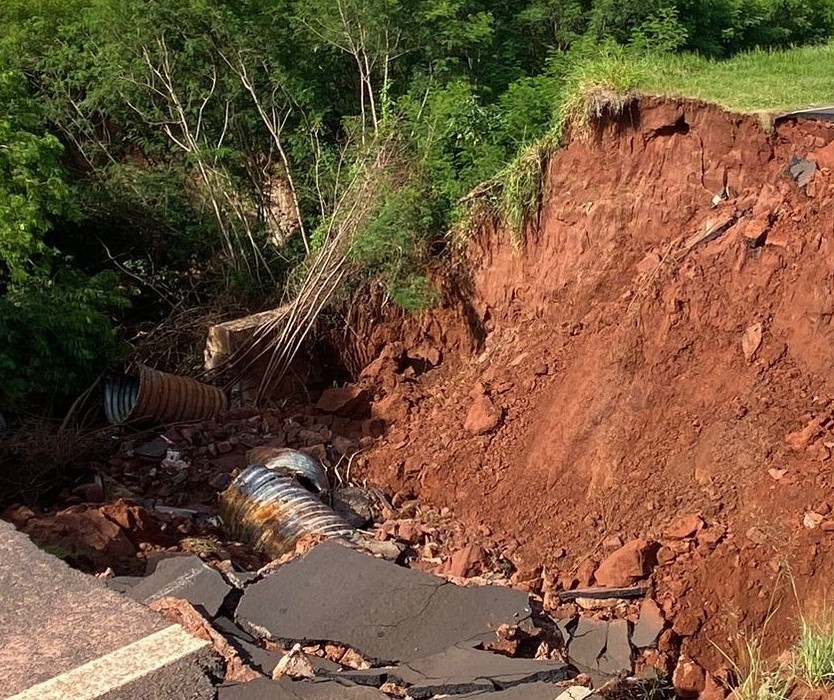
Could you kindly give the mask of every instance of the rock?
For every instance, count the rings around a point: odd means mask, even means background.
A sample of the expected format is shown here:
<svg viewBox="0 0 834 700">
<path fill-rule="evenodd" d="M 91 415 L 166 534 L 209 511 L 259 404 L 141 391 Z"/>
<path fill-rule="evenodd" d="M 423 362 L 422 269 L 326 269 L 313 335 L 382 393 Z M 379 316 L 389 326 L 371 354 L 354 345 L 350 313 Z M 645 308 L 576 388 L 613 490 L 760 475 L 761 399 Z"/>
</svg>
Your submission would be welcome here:
<svg viewBox="0 0 834 700">
<path fill-rule="evenodd" d="M 122 498 L 114 503 L 100 507 L 98 510 L 121 528 L 134 545 L 138 547 L 140 543 L 151 543 L 163 546 L 170 546 L 176 542 L 177 537 L 163 530 L 160 521 L 146 510 L 138 505 L 127 501 Z"/>
<path fill-rule="evenodd" d="M 825 146 L 809 154 L 808 159 L 813 161 L 821 168 L 825 168 L 829 170 L 834 170 L 834 141 Z"/>
<path fill-rule="evenodd" d="M 376 419 L 384 421 L 386 425 L 390 425 L 406 420 L 409 414 L 410 403 L 404 396 L 394 393 L 390 393 L 372 404 L 372 414 Z"/>
<path fill-rule="evenodd" d="M 753 526 L 747 530 L 745 534 L 748 540 L 749 540 L 755 544 L 762 545 L 768 541 L 768 537 L 766 533 L 757 527 Z"/>
<path fill-rule="evenodd" d="M 577 569 L 576 579 L 580 588 L 588 588 L 594 580 L 594 573 L 597 567 L 596 562 L 589 558 L 586 558 L 580 563 Z M 569 588 L 566 585 L 565 588 Z"/>
<path fill-rule="evenodd" d="M 728 691 L 722 684 L 717 681 L 713 675 L 707 672 L 705 675 L 704 689 L 700 693 L 697 700 L 723 700 L 728 696 Z"/>
<path fill-rule="evenodd" d="M 369 661 L 389 662 L 408 661 L 440 652 L 462 641 L 487 641 L 494 638 L 493 630 L 502 624 L 519 625 L 530 617 L 527 595 L 508 588 L 492 586 L 462 588 L 429 574 L 403 568 L 332 542 L 323 542 L 303 556 L 281 566 L 260 581 L 248 585 L 236 610 L 235 621 L 256 636 L 266 636 L 275 640 L 326 640 L 353 648 Z"/>
<path fill-rule="evenodd" d="M 94 569 L 103 569 L 120 561 L 133 557 L 136 553 L 136 548 L 121 528 L 97 509 L 89 509 L 81 511 L 62 511 L 52 515 L 30 519 L 22 530 L 39 546 L 75 563 Z"/>
<path fill-rule="evenodd" d="M 787 470 L 783 469 L 770 468 L 768 471 L 769 476 L 776 481 L 781 480 L 787 472 Z"/>
<path fill-rule="evenodd" d="M 361 529 L 372 523 L 374 519 L 373 501 L 366 490 L 358 487 L 346 487 L 336 490 L 332 495 L 332 507 L 338 513 L 353 527 Z"/>
<path fill-rule="evenodd" d="M 499 426 L 502 416 L 502 412 L 500 408 L 496 407 L 488 396 L 482 394 L 474 400 L 468 412 L 464 425 L 465 430 L 473 435 L 481 435 L 489 433 Z"/>
<path fill-rule="evenodd" d="M 647 540 L 637 539 L 628 543 L 604 559 L 595 572 L 594 576 L 599 585 L 615 587 L 627 586 L 646 576 L 650 571 L 650 557 L 652 545 Z"/>
<path fill-rule="evenodd" d="M 465 578 L 473 576 L 483 572 L 486 564 L 486 552 L 482 547 L 476 544 L 470 544 L 461 549 L 454 552 L 440 572 L 454 577 Z"/>
<path fill-rule="evenodd" d="M 368 392 L 354 385 L 349 385 L 343 388 L 329 388 L 324 391 L 316 404 L 316 409 L 326 413 L 332 413 L 351 418 L 362 418 L 367 417 L 369 410 L 369 397 Z"/>
<path fill-rule="evenodd" d="M 656 557 L 659 566 L 665 566 L 673 562 L 677 557 L 676 553 L 670 546 L 663 546 L 658 549 Z"/>
<path fill-rule="evenodd" d="M 615 535 L 604 539 L 601 545 L 603 549 L 612 550 L 618 549 L 623 546 L 624 543 L 620 537 Z"/>
<path fill-rule="evenodd" d="M 811 511 L 809 511 L 804 514 L 803 519 L 803 526 L 808 529 L 816 529 L 825 520 L 824 516 L 818 513 Z"/>
<path fill-rule="evenodd" d="M 301 649 L 301 645 L 296 643 L 287 654 L 282 657 L 273 669 L 272 676 L 274 681 L 286 676 L 295 679 L 311 678 L 315 677 L 315 669 L 307 656 Z"/>
<path fill-rule="evenodd" d="M 666 538 L 679 540 L 693 536 L 704 527 L 704 522 L 700 516 L 696 514 L 692 514 L 683 517 L 674 522 L 664 530 L 663 534 Z"/>
<path fill-rule="evenodd" d="M 645 598 L 641 605 L 638 621 L 634 628 L 631 638 L 632 645 L 638 649 L 651 648 L 655 647 L 657 641 L 665 626 L 665 621 L 659 607 L 653 599 L 649 598 Z"/>
<path fill-rule="evenodd" d="M 705 674 L 703 669 L 693 661 L 687 657 L 681 656 L 674 670 L 672 681 L 675 689 L 679 697 L 684 698 L 697 698 L 700 693 L 705 689 Z"/>
<path fill-rule="evenodd" d="M 169 441 L 162 437 L 158 437 L 150 441 L 137 446 L 133 451 L 136 456 L 148 459 L 162 459 L 165 455 L 170 445 Z"/>
<path fill-rule="evenodd" d="M 584 686 L 570 686 L 556 697 L 555 700 L 584 700 L 594 693 L 592 690 Z"/>
<path fill-rule="evenodd" d="M 217 443 L 216 444 L 216 449 L 219 454 L 227 454 L 231 452 L 233 448 L 232 444 L 228 441 L 222 441 Z"/>
<path fill-rule="evenodd" d="M 658 269 L 662 262 L 662 258 L 656 252 L 651 252 L 646 254 L 642 260 L 638 263 L 637 268 L 638 274 L 647 275 L 654 273 Z"/>
<path fill-rule="evenodd" d="M 742 351 L 744 356 L 747 361 L 751 360 L 760 346 L 762 341 L 762 323 L 755 323 L 746 328 L 742 335 L 741 342 Z"/>
<path fill-rule="evenodd" d="M 161 560 L 152 574 L 126 592 L 132 599 L 148 604 L 160 598 L 171 597 L 184 599 L 212 618 L 216 616 L 231 588 L 217 571 L 207 566 L 196 556 L 186 556 Z"/>
<path fill-rule="evenodd" d="M 825 416 L 821 416 L 809 422 L 803 429 L 791 433 L 786 436 L 785 441 L 788 447 L 795 452 L 804 452 L 812 442 L 822 434 L 822 424 L 825 420 Z"/>
<path fill-rule="evenodd" d="M 217 700 L 388 700 L 388 696 L 373 688 L 352 685 L 334 680 L 323 681 L 319 680 L 296 681 L 286 677 L 276 681 L 265 679 L 257 679 L 247 683 L 223 684 L 217 690 Z"/>
</svg>

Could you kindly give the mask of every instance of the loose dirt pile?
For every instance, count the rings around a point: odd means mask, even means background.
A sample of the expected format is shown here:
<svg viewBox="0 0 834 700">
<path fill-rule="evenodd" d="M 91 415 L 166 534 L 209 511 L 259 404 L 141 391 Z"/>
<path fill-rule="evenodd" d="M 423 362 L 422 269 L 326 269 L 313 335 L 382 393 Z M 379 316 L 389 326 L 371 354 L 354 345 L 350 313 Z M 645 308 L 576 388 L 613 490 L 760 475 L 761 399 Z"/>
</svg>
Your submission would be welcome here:
<svg viewBox="0 0 834 700">
<path fill-rule="evenodd" d="M 389 425 L 385 439 L 356 464 L 360 473 L 377 486 L 450 509 L 473 530 L 499 536 L 518 569 L 543 570 L 540 585 L 545 594 L 596 580 L 651 578 L 656 597 L 685 654 L 712 671 L 726 665 L 719 648 L 734 657 L 745 633 L 761 633 L 767 614 L 779 608 L 767 628 L 765 652 L 774 655 L 790 644 L 799 620 L 791 579 L 804 614 L 813 614 L 824 602 L 834 557 L 832 364 L 834 360 L 834 130 L 825 123 L 784 123 L 768 134 L 754 117 L 735 116 L 702 104 L 646 99 L 602 125 L 590 140 L 575 139 L 549 163 L 543 205 L 522 250 L 513 249 L 508 232 L 488 225 L 470 241 L 444 309 L 411 321 L 355 319 L 359 335 L 369 340 L 358 353 L 374 359 L 361 380 L 375 391 L 373 413 Z M 596 564 L 639 537 L 631 555 L 621 552 L 600 571 Z"/>
</svg>

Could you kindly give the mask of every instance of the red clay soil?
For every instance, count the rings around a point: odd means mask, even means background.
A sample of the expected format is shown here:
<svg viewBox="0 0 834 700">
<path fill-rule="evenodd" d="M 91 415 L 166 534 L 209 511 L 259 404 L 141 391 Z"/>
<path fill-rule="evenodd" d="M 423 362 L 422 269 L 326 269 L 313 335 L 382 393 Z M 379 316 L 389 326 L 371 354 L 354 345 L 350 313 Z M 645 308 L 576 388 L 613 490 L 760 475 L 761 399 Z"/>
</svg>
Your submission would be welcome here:
<svg viewBox="0 0 834 700">
<path fill-rule="evenodd" d="M 381 356 L 365 371 L 365 381 L 376 385 L 375 413 L 390 423 L 386 436 L 358 467 L 374 484 L 417 495 L 432 507 L 448 507 L 470 527 L 502 542 L 519 568 L 543 564 L 548 587 L 568 586 L 594 569 L 583 560 L 600 561 L 621 543 L 640 537 L 663 545 L 651 577 L 657 600 L 682 642 L 682 651 L 710 670 L 727 664 L 715 646 L 735 656 L 743 634 L 761 630 L 768 612 L 778 608 L 767 626 L 765 653 L 777 655 L 796 635 L 797 611 L 788 566 L 805 614 L 830 601 L 834 553 L 834 459 L 834 326 L 834 171 L 834 128 L 826 124 L 788 122 L 767 133 L 755 117 L 734 115 L 697 103 L 645 99 L 586 141 L 575 139 L 551 160 L 539 221 L 528 229 L 523 250 L 513 249 L 508 232 L 487 225 L 470 241 L 444 309 L 401 324 L 376 322 L 365 357 Z M 663 531 L 682 516 L 696 512 L 707 524 L 697 536 L 678 539 Z M 814 160 L 820 167 L 804 188 L 784 173 L 794 155 Z M 413 361 L 403 366 L 402 348 Z"/>
</svg>

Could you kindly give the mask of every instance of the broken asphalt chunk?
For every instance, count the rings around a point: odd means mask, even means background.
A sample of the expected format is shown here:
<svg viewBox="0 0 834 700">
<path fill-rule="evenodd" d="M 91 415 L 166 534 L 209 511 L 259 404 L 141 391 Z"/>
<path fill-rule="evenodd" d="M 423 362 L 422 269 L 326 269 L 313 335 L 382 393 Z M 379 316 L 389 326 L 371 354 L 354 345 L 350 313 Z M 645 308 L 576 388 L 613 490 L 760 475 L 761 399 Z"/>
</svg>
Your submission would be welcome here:
<svg viewBox="0 0 834 700">
<path fill-rule="evenodd" d="M 184 599 L 196 607 L 201 608 L 209 618 L 215 618 L 231 588 L 217 571 L 205 565 L 198 556 L 167 558 L 159 562 L 154 572 L 125 592 L 135 600 L 147 604 L 164 597 L 174 597 Z"/>
<path fill-rule="evenodd" d="M 268 576 L 246 588 L 236 611 L 236 622 L 256 635 L 279 641 L 328 641 L 352 647 L 367 659 L 382 663 L 414 660 L 435 654 L 464 641 L 474 643 L 494 638 L 494 631 L 502 624 L 516 625 L 530 618 L 527 595 L 521 592 L 499 586 L 459 587 L 432 575 L 403 568 L 332 542 L 323 542 L 302 557 L 280 567 Z"/>
<path fill-rule="evenodd" d="M 469 692 L 498 690 L 540 681 L 556 682 L 572 677 L 576 673 L 563 662 L 508 657 L 463 646 L 457 646 L 426 658 L 413 661 L 398 668 L 392 675 L 402 679 L 407 684 L 409 697 L 421 700 L 444 694 L 456 695 Z"/>
<path fill-rule="evenodd" d="M 483 700 L 553 700 L 560 697 L 565 693 L 560 693 L 561 688 L 549 683 L 539 682 L 521 685 L 504 690 L 493 692 L 488 691 L 455 696 L 455 700 L 469 698 L 479 698 Z M 600 695 L 588 695 L 586 700 L 602 700 Z"/>
<path fill-rule="evenodd" d="M 623 671 L 632 672 L 631 648 L 629 637 L 628 622 L 624 620 L 614 620 L 610 623 L 581 617 L 568 644 L 568 657 L 574 663 L 595 673 L 611 676 L 616 675 Z"/>
<path fill-rule="evenodd" d="M 617 599 L 629 599 L 643 597 L 649 589 L 645 586 L 634 586 L 636 587 L 618 588 L 604 588 L 598 587 L 594 588 L 576 589 L 568 591 L 563 591 L 558 593 L 559 600 L 563 602 L 576 600 L 578 598 L 582 598 L 602 600 Z"/>
<path fill-rule="evenodd" d="M 321 680 L 301 681 L 293 681 L 288 678 L 283 678 L 278 681 L 259 679 L 245 683 L 223 685 L 218 688 L 217 700 L 375 700 L 388 700 L 388 696 L 373 688 L 358 686 L 344 685 L 336 681 Z"/>
<path fill-rule="evenodd" d="M 654 647 L 665 625 L 665 621 L 659 607 L 654 600 L 647 598 L 642 603 L 639 616 L 638 621 L 634 628 L 632 635 L 632 645 L 638 649 Z"/>
</svg>

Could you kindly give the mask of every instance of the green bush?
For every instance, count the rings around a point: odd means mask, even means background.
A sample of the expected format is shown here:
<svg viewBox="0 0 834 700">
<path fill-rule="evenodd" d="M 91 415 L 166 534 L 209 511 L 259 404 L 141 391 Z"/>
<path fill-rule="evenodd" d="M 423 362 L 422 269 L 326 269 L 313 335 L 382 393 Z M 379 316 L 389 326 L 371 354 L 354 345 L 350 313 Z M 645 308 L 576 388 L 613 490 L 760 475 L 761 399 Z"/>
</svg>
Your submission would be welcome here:
<svg viewBox="0 0 834 700">
<path fill-rule="evenodd" d="M 0 410 L 6 411 L 24 408 L 44 410 L 48 405 L 61 405 L 81 392 L 125 350 L 125 344 L 119 341 L 107 312 L 127 306 L 127 294 L 119 285 L 115 273 L 102 273 L 92 278 L 76 273 L 64 272 L 55 279 L 38 276 L 12 286 L 0 299 Z"/>
</svg>

